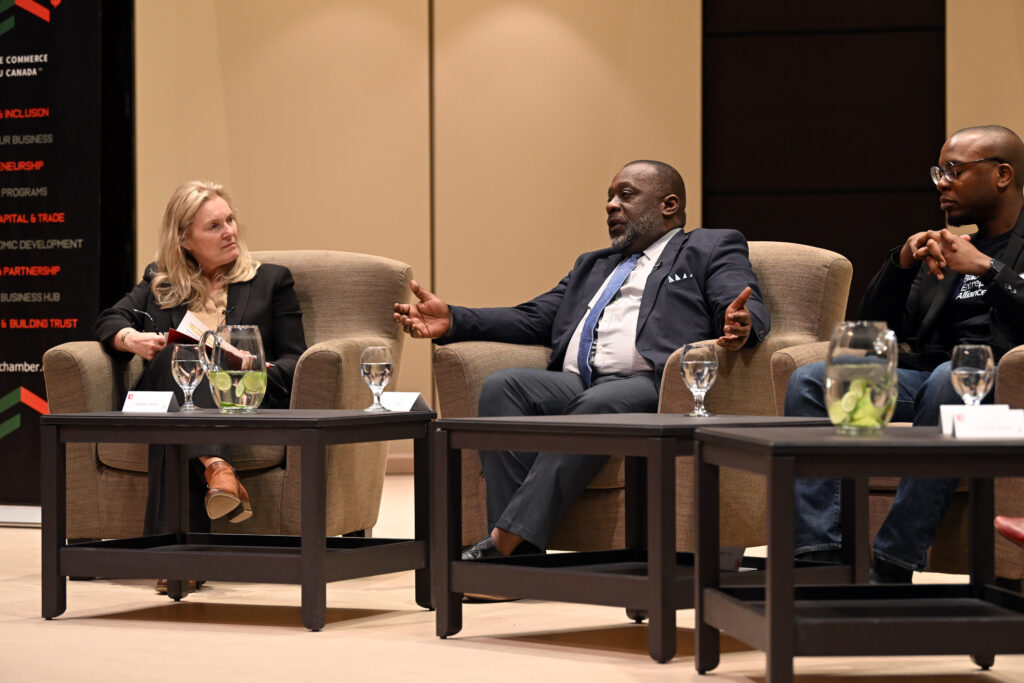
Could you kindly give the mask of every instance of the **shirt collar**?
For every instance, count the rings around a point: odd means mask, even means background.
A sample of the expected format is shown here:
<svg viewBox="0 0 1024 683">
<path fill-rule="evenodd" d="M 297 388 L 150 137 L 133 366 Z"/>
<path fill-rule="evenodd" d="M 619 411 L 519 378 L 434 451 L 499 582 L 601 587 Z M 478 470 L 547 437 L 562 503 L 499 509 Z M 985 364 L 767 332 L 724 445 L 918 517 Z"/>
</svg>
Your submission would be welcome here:
<svg viewBox="0 0 1024 683">
<path fill-rule="evenodd" d="M 662 236 L 655 242 L 644 250 L 641 259 L 657 260 L 661 255 L 668 242 L 678 233 L 683 229 L 681 228 L 676 228 L 669 231 Z"/>
</svg>

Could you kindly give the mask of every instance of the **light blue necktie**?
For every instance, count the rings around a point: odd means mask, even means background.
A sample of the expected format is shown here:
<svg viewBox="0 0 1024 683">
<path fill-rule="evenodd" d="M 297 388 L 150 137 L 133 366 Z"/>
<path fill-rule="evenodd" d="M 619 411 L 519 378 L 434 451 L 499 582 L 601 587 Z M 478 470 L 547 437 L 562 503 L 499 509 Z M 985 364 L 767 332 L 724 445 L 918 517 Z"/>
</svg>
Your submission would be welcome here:
<svg viewBox="0 0 1024 683">
<path fill-rule="evenodd" d="M 635 267 L 642 253 L 637 253 L 624 260 L 616 267 L 598 299 L 586 317 L 582 328 L 577 358 L 577 362 L 579 373 L 586 387 L 591 386 L 592 369 L 590 365 L 590 360 L 594 339 L 594 332 L 598 321 L 604 309 L 621 287 L 625 280 Z"/>
</svg>

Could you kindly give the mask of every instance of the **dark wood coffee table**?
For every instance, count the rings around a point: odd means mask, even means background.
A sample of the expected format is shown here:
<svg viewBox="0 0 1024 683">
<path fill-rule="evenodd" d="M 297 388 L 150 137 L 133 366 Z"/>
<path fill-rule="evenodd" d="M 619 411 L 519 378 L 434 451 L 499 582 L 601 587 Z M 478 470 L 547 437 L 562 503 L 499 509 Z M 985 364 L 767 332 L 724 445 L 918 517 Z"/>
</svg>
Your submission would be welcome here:
<svg viewBox="0 0 1024 683">
<path fill-rule="evenodd" d="M 42 617 L 52 619 L 66 610 L 66 576 L 100 576 L 124 578 L 178 577 L 168 582 L 168 594 L 175 599 L 182 598 L 182 576 L 216 580 L 301 584 L 302 624 L 316 632 L 326 624 L 326 582 L 416 569 L 416 602 L 430 608 L 426 477 L 427 439 L 433 412 L 366 413 L 362 411 L 320 410 L 260 410 L 250 415 L 222 415 L 213 409 L 186 413 L 151 414 L 110 412 L 47 415 L 42 418 Z M 193 444 L 262 445 L 298 445 L 301 449 L 301 536 L 188 533 L 187 463 L 178 446 Z M 168 534 L 71 545 L 66 542 L 65 451 L 67 442 L 167 443 L 166 472 Z M 328 445 L 414 438 L 415 539 L 408 540 L 338 537 L 326 538 L 326 491 L 324 481 Z"/>
<path fill-rule="evenodd" d="M 697 527 L 696 669 L 703 674 L 719 664 L 719 630 L 767 652 L 767 680 L 777 683 L 793 679 L 792 657 L 808 655 L 889 655 L 968 654 L 984 669 L 992 665 L 996 653 L 1024 653 L 1024 597 L 994 586 L 993 476 L 1024 476 L 1024 440 L 969 440 L 943 436 L 937 428 L 888 428 L 883 436 L 858 438 L 839 435 L 833 427 L 796 428 L 699 429 L 697 435 L 699 446 L 696 458 Z M 946 585 L 880 585 L 794 586 L 794 479 L 798 477 L 838 477 L 843 479 L 843 544 L 860 583 L 866 582 L 869 548 L 867 510 L 869 476 L 961 477 L 970 479 L 971 583 Z M 718 468 L 733 467 L 767 476 L 768 536 L 767 576 L 764 587 L 721 586 L 718 568 Z"/>
<path fill-rule="evenodd" d="M 431 569 L 437 636 L 444 638 L 462 630 L 462 594 L 477 593 L 617 606 L 649 614 L 649 652 L 654 659 L 663 662 L 673 658 L 676 648 L 676 610 L 693 607 L 693 555 L 675 552 L 676 503 L 675 488 L 676 457 L 694 453 L 693 432 L 700 426 L 717 426 L 821 424 L 826 420 L 753 416 L 720 416 L 697 418 L 674 414 L 618 414 L 496 418 L 458 418 L 438 420 L 430 454 L 431 508 Z M 582 453 L 626 456 L 625 483 L 625 549 L 619 550 L 508 557 L 469 562 L 461 560 L 461 450 L 481 448 Z M 807 581 L 841 581 L 849 568 L 810 569 L 822 576 Z M 757 582 L 756 572 L 730 572 L 729 582 Z M 747 566 L 760 566 L 754 559 Z"/>
</svg>

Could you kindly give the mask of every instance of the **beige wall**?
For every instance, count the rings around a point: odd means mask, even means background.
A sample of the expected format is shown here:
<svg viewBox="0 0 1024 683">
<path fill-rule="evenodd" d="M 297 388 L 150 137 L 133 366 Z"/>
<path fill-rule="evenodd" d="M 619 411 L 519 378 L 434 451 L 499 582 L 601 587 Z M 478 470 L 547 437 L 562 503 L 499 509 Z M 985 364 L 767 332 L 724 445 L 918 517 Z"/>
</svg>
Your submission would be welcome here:
<svg viewBox="0 0 1024 683">
<path fill-rule="evenodd" d="M 700 105 L 700 3 L 696 0 L 649 0 L 624 4 L 616 0 L 509 1 L 505 0 L 440 0 L 436 3 L 437 285 L 439 295 L 451 302 L 475 306 L 516 304 L 547 290 L 569 271 L 578 253 L 608 246 L 604 207 L 608 182 L 624 163 L 639 158 L 654 158 L 676 165 L 688 183 L 690 224 L 699 224 L 701 188 Z"/>
<path fill-rule="evenodd" d="M 191 178 L 210 178 L 225 184 L 234 197 L 251 249 L 329 249 L 383 254 L 410 264 L 418 278 L 429 284 L 428 21 L 425 1 L 307 0 L 295 6 L 269 0 L 140 0 L 136 5 L 138 210 L 138 272 L 155 254 L 157 226 L 167 198 L 178 183 Z M 426 345 L 406 344 L 399 388 L 430 394 L 429 351 Z"/>
<path fill-rule="evenodd" d="M 626 161 L 653 157 L 676 165 L 688 181 L 690 225 L 700 222 L 700 0 L 642 0 L 625 5 L 614 0 L 435 0 L 436 77 L 436 272 L 431 272 L 429 129 L 428 4 L 426 0 L 310 0 L 289 6 L 273 0 L 137 0 L 136 17 L 139 270 L 154 256 L 157 224 L 167 197 L 178 182 L 199 177 L 222 181 L 233 194 L 253 249 L 314 248 L 360 251 L 386 255 L 411 264 L 419 281 L 454 303 L 488 305 L 516 304 L 553 286 L 581 251 L 607 246 L 603 201 L 609 179 Z M 417 341 L 405 345 L 401 388 L 430 395 L 429 343 Z"/>
<path fill-rule="evenodd" d="M 967 126 L 991 124 L 1005 125 L 1024 137 L 1024 3 L 1020 0 L 947 0 L 947 128 L 949 133 Z"/>
</svg>

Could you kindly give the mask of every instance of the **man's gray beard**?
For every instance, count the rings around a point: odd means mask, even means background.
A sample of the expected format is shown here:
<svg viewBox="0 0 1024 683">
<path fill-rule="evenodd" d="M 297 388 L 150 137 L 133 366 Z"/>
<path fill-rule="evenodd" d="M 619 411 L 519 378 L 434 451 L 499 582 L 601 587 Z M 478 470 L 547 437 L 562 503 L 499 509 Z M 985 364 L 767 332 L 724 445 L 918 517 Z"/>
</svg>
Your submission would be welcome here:
<svg viewBox="0 0 1024 683">
<path fill-rule="evenodd" d="M 658 227 L 660 220 L 660 213 L 657 206 L 651 208 L 636 219 L 625 224 L 623 233 L 620 235 L 611 239 L 611 247 L 619 251 L 623 251 L 628 248 L 640 238 L 654 232 Z"/>
</svg>

